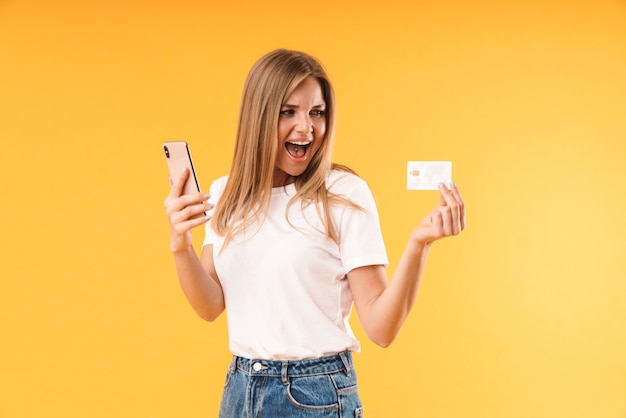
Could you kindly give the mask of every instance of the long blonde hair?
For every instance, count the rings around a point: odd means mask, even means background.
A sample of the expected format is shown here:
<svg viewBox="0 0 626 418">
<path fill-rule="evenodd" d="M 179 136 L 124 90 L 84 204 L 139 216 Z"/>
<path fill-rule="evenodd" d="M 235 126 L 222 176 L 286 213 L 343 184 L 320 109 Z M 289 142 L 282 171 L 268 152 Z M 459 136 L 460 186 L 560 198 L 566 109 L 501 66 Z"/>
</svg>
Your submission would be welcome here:
<svg viewBox="0 0 626 418">
<path fill-rule="evenodd" d="M 283 49 L 268 52 L 254 64 L 248 75 L 244 87 L 234 153 L 230 172 L 225 189 L 217 204 L 211 223 L 214 230 L 217 234 L 225 237 L 224 246 L 237 234 L 258 220 L 264 220 L 270 200 L 278 144 L 277 131 L 279 112 L 286 99 L 305 78 L 312 77 L 320 83 L 326 107 L 326 131 L 321 145 L 302 174 L 294 178 L 296 194 L 290 201 L 286 211 L 297 199 L 302 199 L 302 205 L 314 204 L 324 225 L 326 236 L 337 242 L 338 238 L 336 229 L 332 223 L 329 206 L 334 203 L 346 204 L 355 207 L 353 203 L 344 198 L 330 193 L 326 186 L 326 179 L 332 168 L 352 172 L 348 167 L 332 164 L 331 157 L 334 134 L 335 112 L 335 101 L 333 89 L 324 68 L 316 59 L 302 52 Z"/>
</svg>

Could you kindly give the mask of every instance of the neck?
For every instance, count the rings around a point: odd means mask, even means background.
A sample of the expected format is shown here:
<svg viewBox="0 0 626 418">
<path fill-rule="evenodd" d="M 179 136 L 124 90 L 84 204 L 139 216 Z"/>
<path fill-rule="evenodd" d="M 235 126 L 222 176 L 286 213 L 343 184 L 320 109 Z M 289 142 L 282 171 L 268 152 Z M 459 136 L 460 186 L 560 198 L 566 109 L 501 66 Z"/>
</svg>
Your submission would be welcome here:
<svg viewBox="0 0 626 418">
<path fill-rule="evenodd" d="M 275 169 L 273 179 L 273 183 L 272 187 L 283 187 L 287 185 L 291 184 L 295 182 L 295 177 L 294 177 L 279 169 Z"/>
</svg>

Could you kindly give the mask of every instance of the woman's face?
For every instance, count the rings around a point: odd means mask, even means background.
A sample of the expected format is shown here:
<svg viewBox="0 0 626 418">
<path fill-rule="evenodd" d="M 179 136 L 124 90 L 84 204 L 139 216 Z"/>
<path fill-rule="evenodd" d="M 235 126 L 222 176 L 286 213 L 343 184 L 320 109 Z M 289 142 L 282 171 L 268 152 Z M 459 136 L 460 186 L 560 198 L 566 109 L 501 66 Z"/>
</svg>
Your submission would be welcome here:
<svg viewBox="0 0 626 418">
<path fill-rule="evenodd" d="M 324 100 L 321 87 L 318 81 L 311 77 L 306 77 L 296 88 L 281 106 L 278 123 L 278 148 L 274 172 L 273 187 L 283 186 L 294 181 L 292 177 L 298 176 L 304 172 L 313 156 L 320 148 L 326 129 L 326 104 Z"/>
</svg>

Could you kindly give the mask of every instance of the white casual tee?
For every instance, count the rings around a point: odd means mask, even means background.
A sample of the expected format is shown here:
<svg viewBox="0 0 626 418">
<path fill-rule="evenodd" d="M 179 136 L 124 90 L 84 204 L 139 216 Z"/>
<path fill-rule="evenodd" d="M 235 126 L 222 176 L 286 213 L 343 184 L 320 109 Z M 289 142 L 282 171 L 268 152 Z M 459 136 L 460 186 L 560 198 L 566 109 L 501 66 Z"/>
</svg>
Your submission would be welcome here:
<svg viewBox="0 0 626 418">
<path fill-rule="evenodd" d="M 338 234 L 338 244 L 325 236 L 323 224 L 313 204 L 303 207 L 298 200 L 290 206 L 287 218 L 286 210 L 288 202 L 295 194 L 294 184 L 273 189 L 267 217 L 233 238 L 221 252 L 224 238 L 216 234 L 208 221 L 204 245 L 212 244 L 215 268 L 224 292 L 231 353 L 242 357 L 275 360 L 290 360 L 315 358 L 348 350 L 358 352 L 361 348 L 348 323 L 352 307 L 352 298 L 346 274 L 354 268 L 369 265 L 388 265 L 388 260 L 380 229 L 378 214 L 372 194 L 365 181 L 350 173 L 333 170 L 326 181 L 330 192 L 343 196 L 360 206 L 363 211 L 344 204 L 331 206 L 331 215 Z M 219 201 L 228 177 L 222 177 L 213 183 L 210 190 L 211 201 Z"/>
</svg>

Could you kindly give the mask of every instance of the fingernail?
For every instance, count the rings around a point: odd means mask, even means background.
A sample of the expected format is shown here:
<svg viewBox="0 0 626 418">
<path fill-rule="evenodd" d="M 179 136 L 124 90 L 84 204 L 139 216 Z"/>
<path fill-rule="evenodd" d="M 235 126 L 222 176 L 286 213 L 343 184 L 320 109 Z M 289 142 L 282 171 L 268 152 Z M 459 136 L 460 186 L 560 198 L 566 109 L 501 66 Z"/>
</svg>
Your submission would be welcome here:
<svg viewBox="0 0 626 418">
<path fill-rule="evenodd" d="M 455 184 L 454 180 L 451 180 L 450 184 L 451 186 L 451 188 L 456 187 L 456 182 Z"/>
<path fill-rule="evenodd" d="M 205 200 L 207 200 L 211 197 L 210 196 L 209 194 L 205 194 L 204 197 Z"/>
<path fill-rule="evenodd" d="M 440 190 L 444 190 L 445 187 L 446 189 L 446 185 L 442 182 L 438 184 L 438 186 Z"/>
<path fill-rule="evenodd" d="M 187 169 L 187 167 L 183 167 L 181 171 L 183 174 Z"/>
</svg>

